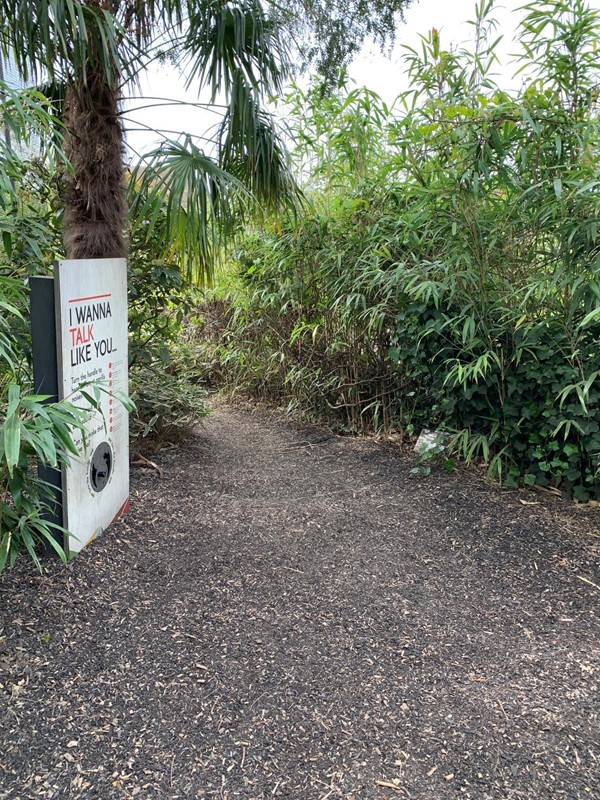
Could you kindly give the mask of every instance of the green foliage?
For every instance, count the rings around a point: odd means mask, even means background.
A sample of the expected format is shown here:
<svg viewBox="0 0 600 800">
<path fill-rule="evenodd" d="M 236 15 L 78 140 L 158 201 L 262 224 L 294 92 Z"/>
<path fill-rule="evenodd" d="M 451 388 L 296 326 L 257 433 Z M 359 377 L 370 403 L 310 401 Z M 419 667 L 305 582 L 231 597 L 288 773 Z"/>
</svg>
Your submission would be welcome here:
<svg viewBox="0 0 600 800">
<path fill-rule="evenodd" d="M 25 337 L 14 333 L 25 329 L 24 319 L 20 309 L 25 303 L 24 288 L 20 281 L 0 276 L 0 394 L 0 529 L 0 573 L 7 565 L 12 566 L 19 552 L 24 549 L 39 568 L 39 553 L 41 544 L 53 547 L 64 560 L 65 556 L 55 537 L 57 532 L 65 533 L 48 519 L 47 513 L 53 502 L 53 489 L 35 476 L 36 465 L 58 468 L 77 452 L 73 444 L 70 432 L 73 428 L 82 429 L 86 413 L 69 402 L 44 403 L 45 398 L 31 393 L 31 387 L 27 380 L 27 371 L 23 348 Z"/>
<path fill-rule="evenodd" d="M 522 31 L 526 84 L 517 96 L 501 91 L 490 78 L 495 58 L 490 2 L 478 4 L 475 51 L 446 52 L 436 31 L 422 37 L 421 50 L 407 50 L 406 62 L 413 83 L 391 111 L 370 92 L 339 87 L 337 95 L 322 101 L 318 88 L 289 101 L 297 164 L 312 191 L 311 204 L 301 217 L 251 232 L 235 254 L 230 284 L 214 296 L 219 339 L 211 353 L 228 384 L 348 430 L 415 430 L 441 427 L 453 432 L 456 453 L 463 458 L 484 460 L 493 476 L 506 481 L 557 487 L 581 500 L 598 496 L 600 471 L 600 260 L 598 170 L 600 131 L 596 107 L 598 16 L 579 0 L 574 5 L 554 1 L 529 7 Z"/>
<path fill-rule="evenodd" d="M 12 567 L 20 551 L 24 550 L 41 570 L 39 557 L 40 545 L 52 546 L 64 561 L 66 556 L 55 535 L 67 532 L 46 518 L 53 504 L 52 488 L 34 475 L 36 465 L 57 468 L 78 452 L 70 439 L 73 427 L 82 429 L 87 413 L 67 402 L 47 404 L 45 397 L 29 394 L 22 396 L 18 384 L 10 384 L 7 391 L 4 421 L 0 428 L 0 573 L 8 565 Z"/>
<path fill-rule="evenodd" d="M 82 425 L 85 414 L 70 403 L 43 404 L 44 398 L 33 394 L 29 359 L 30 343 L 27 316 L 27 299 L 24 278 L 49 262 L 53 253 L 54 226 L 48 223 L 52 215 L 45 180 L 45 167 L 26 161 L 12 146 L 13 142 L 25 151 L 29 146 L 29 131 L 48 132 L 54 127 L 42 95 L 30 90 L 18 94 L 0 82 L 0 122 L 9 134 L 0 141 L 0 514 L 0 573 L 7 565 L 12 567 L 19 552 L 24 550 L 39 568 L 40 547 L 53 547 L 64 560 L 65 555 L 56 538 L 56 526 L 50 522 L 48 512 L 54 501 L 53 489 L 36 477 L 36 465 L 58 468 L 74 451 L 69 431 Z M 50 164 L 57 140 L 50 137 L 47 155 Z M 40 153 L 45 142 L 40 139 Z"/>
<path fill-rule="evenodd" d="M 366 42 L 373 40 L 382 48 L 395 40 L 396 28 L 411 0 L 329 0 L 325 3 L 318 0 L 273 0 L 271 4 L 284 21 L 291 34 L 291 38 L 298 44 L 303 65 L 314 64 L 328 85 L 335 83 L 337 71 L 341 66 L 348 64 Z"/>
<path fill-rule="evenodd" d="M 155 449 L 165 444 L 180 441 L 198 421 L 208 413 L 207 395 L 204 370 L 201 366 L 188 319 L 197 304 L 197 291 L 184 282 L 179 270 L 159 259 L 150 259 L 148 249 L 139 249 L 129 263 L 130 333 L 130 394 L 136 408 L 130 418 L 130 431 L 133 447 L 137 449 Z"/>
<path fill-rule="evenodd" d="M 130 392 L 136 409 L 130 417 L 130 430 L 133 448 L 150 449 L 182 439 L 197 422 L 208 413 L 203 369 L 199 367 L 189 320 L 198 304 L 198 290 L 187 282 L 179 262 L 164 257 L 165 213 L 159 207 L 155 223 L 149 232 L 143 224 L 133 230 L 132 253 L 128 263 L 129 318 L 129 358 Z"/>
<path fill-rule="evenodd" d="M 199 363 L 198 351 L 191 336 L 168 348 L 168 357 L 165 362 L 155 363 L 143 362 L 132 369 L 130 375 L 130 395 L 136 407 L 130 418 L 132 445 L 137 450 L 153 450 L 165 445 L 183 440 L 190 431 L 208 412 L 204 370 Z"/>
<path fill-rule="evenodd" d="M 101 70 L 107 75 L 112 75 L 116 65 L 122 65 L 118 45 L 119 23 L 106 9 L 95 3 L 87 3 L 76 0 L 34 0 L 26 5 L 0 0 L 0 11 L 3 21 L 0 48 L 1 55 L 13 57 L 20 72 L 26 81 L 37 80 L 48 75 L 52 79 L 67 79 L 75 76 L 85 80 L 96 70 Z"/>
</svg>

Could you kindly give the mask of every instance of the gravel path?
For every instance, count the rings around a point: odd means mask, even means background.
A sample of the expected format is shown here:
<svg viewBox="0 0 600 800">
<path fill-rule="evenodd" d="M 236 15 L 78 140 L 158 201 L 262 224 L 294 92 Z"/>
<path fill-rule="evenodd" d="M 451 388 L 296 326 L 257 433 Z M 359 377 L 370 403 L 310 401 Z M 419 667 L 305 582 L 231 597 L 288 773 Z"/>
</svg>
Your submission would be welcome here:
<svg viewBox="0 0 600 800">
<path fill-rule="evenodd" d="M 502 492 L 465 473 L 411 477 L 409 460 L 397 449 L 373 441 L 341 438 L 247 410 L 218 407 L 206 426 L 183 446 L 160 455 L 164 478 L 149 470 L 134 470 L 131 513 L 66 568 L 52 561 L 41 578 L 25 561 L 0 579 L 0 798 L 220 798 L 322 800 L 497 798 L 600 798 L 599 587 L 600 522 L 590 513 L 528 493 Z"/>
</svg>

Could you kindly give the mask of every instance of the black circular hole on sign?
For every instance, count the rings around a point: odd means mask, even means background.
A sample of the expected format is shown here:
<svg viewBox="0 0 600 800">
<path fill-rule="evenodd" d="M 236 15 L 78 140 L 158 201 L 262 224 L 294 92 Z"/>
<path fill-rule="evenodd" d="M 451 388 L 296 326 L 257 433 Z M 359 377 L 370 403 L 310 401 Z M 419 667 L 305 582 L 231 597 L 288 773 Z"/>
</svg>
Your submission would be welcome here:
<svg viewBox="0 0 600 800">
<path fill-rule="evenodd" d="M 101 492 L 105 487 L 110 477 L 113 466 L 113 455 L 111 445 L 106 442 L 102 442 L 96 449 L 92 457 L 90 468 L 90 482 L 92 487 L 95 492 Z"/>
</svg>

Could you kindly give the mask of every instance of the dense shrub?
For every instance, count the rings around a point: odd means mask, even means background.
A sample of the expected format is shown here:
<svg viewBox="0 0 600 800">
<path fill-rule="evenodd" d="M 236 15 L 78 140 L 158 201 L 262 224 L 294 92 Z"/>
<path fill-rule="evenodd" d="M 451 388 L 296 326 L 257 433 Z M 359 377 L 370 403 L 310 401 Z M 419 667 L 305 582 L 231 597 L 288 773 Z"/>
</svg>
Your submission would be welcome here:
<svg viewBox="0 0 600 800">
<path fill-rule="evenodd" d="M 129 362 L 130 394 L 136 408 L 129 417 L 132 446 L 135 450 L 150 450 L 181 440 L 190 429 L 208 413 L 204 370 L 199 361 L 194 338 L 190 333 L 194 311 L 198 301 L 198 290 L 185 277 L 182 264 L 164 259 L 164 238 L 167 234 L 164 213 L 157 213 L 151 233 L 139 226 L 134 232 L 128 268 L 129 332 Z"/>
<path fill-rule="evenodd" d="M 287 110 L 300 171 L 306 178 L 310 201 L 303 215 L 283 223 L 279 220 L 248 233 L 232 259 L 230 274 L 215 295 L 219 320 L 211 356 L 228 384 L 349 430 L 397 429 L 409 433 L 424 426 L 441 426 L 454 432 L 457 450 L 464 458 L 483 458 L 497 478 L 559 487 L 581 499 L 599 495 L 600 270 L 597 84 L 598 17 L 579 0 L 573 6 L 553 0 L 529 10 L 522 27 L 527 83 L 516 96 L 502 91 L 489 78 L 495 55 L 486 38 L 493 22 L 479 18 L 475 53 L 443 51 L 437 31 L 422 39 L 422 52 L 408 51 L 407 62 L 413 86 L 391 111 L 371 92 L 341 90 L 325 102 L 319 88 L 291 93 Z"/>
</svg>

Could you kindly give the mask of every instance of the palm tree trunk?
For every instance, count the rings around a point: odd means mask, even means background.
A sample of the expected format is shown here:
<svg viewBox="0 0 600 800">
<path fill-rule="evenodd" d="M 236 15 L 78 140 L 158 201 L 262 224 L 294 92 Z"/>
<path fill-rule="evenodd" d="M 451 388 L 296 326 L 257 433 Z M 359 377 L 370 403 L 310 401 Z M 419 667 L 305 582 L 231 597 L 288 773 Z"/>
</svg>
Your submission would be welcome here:
<svg viewBox="0 0 600 800">
<path fill-rule="evenodd" d="M 67 258 L 83 258 L 126 257 L 128 248 L 125 232 L 127 216 L 124 174 L 124 136 L 119 114 L 119 93 L 115 83 L 109 84 L 99 72 L 88 72 L 86 82 L 75 82 L 67 88 L 64 119 L 66 126 L 65 153 L 73 169 L 65 176 L 65 209 L 63 225 L 63 235 Z"/>
</svg>

